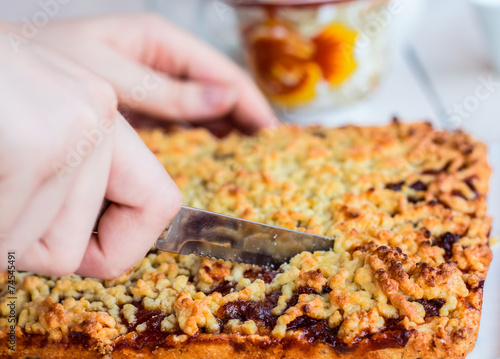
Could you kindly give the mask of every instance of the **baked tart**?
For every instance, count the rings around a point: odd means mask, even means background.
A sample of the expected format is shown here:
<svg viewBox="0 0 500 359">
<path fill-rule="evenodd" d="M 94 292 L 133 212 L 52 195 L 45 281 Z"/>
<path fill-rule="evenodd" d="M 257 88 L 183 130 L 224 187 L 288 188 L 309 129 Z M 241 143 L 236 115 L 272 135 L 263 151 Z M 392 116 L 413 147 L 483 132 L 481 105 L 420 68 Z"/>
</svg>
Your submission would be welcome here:
<svg viewBox="0 0 500 359">
<path fill-rule="evenodd" d="M 255 221 L 332 237 L 335 241 L 330 251 L 300 253 L 278 268 L 266 268 L 193 256 L 178 256 L 153 249 L 129 272 L 113 280 L 97 280 L 73 275 L 61 278 L 40 276 L 32 273 L 16 273 L 15 294 L 8 294 L 9 274 L 0 275 L 0 358 L 232 358 L 462 358 L 473 349 L 479 326 L 484 281 L 491 258 L 489 239 L 491 220 L 486 214 L 485 200 L 490 172 L 486 158 L 486 146 L 462 132 L 435 131 L 429 123 L 394 123 L 383 127 L 346 127 L 332 128 L 284 126 L 275 130 L 264 130 L 252 138 L 234 133 L 220 140 L 203 129 L 167 132 L 157 129 L 140 131 L 142 138 L 181 188 L 184 204 Z M 12 307 L 10 297 L 15 297 L 15 324 L 9 322 Z M 14 334 L 15 349 L 10 345 Z"/>
</svg>

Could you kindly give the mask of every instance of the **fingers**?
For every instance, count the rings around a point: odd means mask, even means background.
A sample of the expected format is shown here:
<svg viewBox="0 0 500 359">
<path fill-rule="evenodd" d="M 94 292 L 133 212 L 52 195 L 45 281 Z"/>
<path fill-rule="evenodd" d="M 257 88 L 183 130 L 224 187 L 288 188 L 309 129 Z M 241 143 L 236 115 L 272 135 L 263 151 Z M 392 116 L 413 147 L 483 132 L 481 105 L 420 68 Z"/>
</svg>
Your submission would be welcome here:
<svg viewBox="0 0 500 359">
<path fill-rule="evenodd" d="M 235 90 L 229 86 L 191 81 L 183 81 L 170 78 L 165 78 L 160 82 L 158 82 L 158 87 L 148 92 L 139 99 L 124 96 L 121 99 L 124 104 L 132 109 L 137 110 L 151 116 L 179 121 L 202 122 L 222 117 L 229 113 L 235 105 L 237 98 L 237 94 Z"/>
<path fill-rule="evenodd" d="M 30 166 L 19 166 L 19 164 L 9 165 L 7 158 L 2 164 L 0 171 L 0 197 L 2 200 L 0 204 L 0 234 L 5 238 L 13 230 L 16 222 L 28 205 L 31 199 L 40 188 L 40 183 L 33 181 L 33 178 L 41 177 L 41 173 Z M 17 176 L 10 175 L 13 171 L 17 171 Z M 42 178 L 42 182 L 48 179 L 49 178 Z"/>
<path fill-rule="evenodd" d="M 19 218 L 36 194 L 56 173 L 51 163 L 53 158 L 51 148 L 58 147 L 62 151 L 63 147 L 60 143 L 58 133 L 48 130 L 46 124 L 41 121 L 28 122 L 24 119 L 37 119 L 45 117 L 45 109 L 34 111 L 38 104 L 32 102 L 27 108 L 21 99 L 7 97 L 0 112 L 0 127 L 4 118 L 9 120 L 8 128 L 3 128 L 0 132 L 0 158 L 1 162 L 0 171 L 0 233 L 8 234 L 13 230 Z M 21 79 L 9 78 L 11 74 L 7 74 L 6 83 L 22 84 Z M 16 92 L 22 89 L 11 86 L 10 91 Z M 2 92 L 0 88 L 0 95 L 11 95 Z M 52 118 L 60 119 L 57 116 L 52 116 Z M 68 177 L 64 180 L 72 179 Z"/>
<path fill-rule="evenodd" d="M 74 175 L 59 177 L 60 172 L 75 163 L 75 157 L 68 149 L 75 151 L 74 144 L 81 140 L 86 130 L 97 126 L 97 122 L 108 115 L 117 102 L 115 93 L 106 82 L 65 58 L 37 45 L 31 45 L 13 59 L 5 55 L 0 56 L 0 68 L 14 69 L 5 72 L 0 90 L 0 97 L 4 99 L 0 112 L 0 233 L 8 234 L 12 231 L 18 219 L 36 194 L 50 178 L 57 177 L 62 191 L 67 190 Z M 50 207 L 52 202 L 48 199 L 44 206 Z M 29 226 L 23 230 L 29 231 Z M 104 114 L 100 118 L 97 114 Z"/>
<path fill-rule="evenodd" d="M 10 135 L 18 141 L 15 145 L 3 142 L 1 152 L 7 154 L 6 159 L 2 161 L 2 172 L 0 176 L 0 232 L 0 253 L 4 253 L 9 250 L 15 250 L 19 259 L 18 264 L 19 269 L 28 270 L 30 260 L 23 260 L 28 250 L 47 230 L 61 208 L 75 178 L 75 173 L 70 172 L 63 176 L 59 176 L 48 156 L 48 143 L 52 140 L 44 128 L 27 128 L 12 123 Z M 5 258 L 0 258 L 0 270 L 5 267 Z M 15 133 L 18 129 L 22 133 Z M 12 159 L 15 163 L 10 165 Z"/>
<path fill-rule="evenodd" d="M 0 246 L 0 253 L 5 253 L 10 250 L 15 250 L 18 258 L 17 268 L 21 270 L 33 270 L 38 268 L 32 264 L 39 259 L 36 251 L 33 256 L 28 253 L 33 253 L 30 248 L 39 240 L 48 229 L 62 206 L 69 188 L 65 189 L 58 180 L 54 177 L 45 184 L 36 192 L 18 220 L 17 220 L 13 229 L 8 235 L 6 240 L 1 241 Z M 5 268 L 4 258 L 0 258 L 1 268 Z M 45 268 L 41 268 L 42 273 Z"/>
<path fill-rule="evenodd" d="M 144 21 L 144 36 L 143 59 L 149 60 L 148 65 L 161 71 L 176 74 L 201 82 L 223 83 L 233 88 L 238 95 L 233 111 L 234 119 L 239 126 L 248 132 L 252 132 L 260 128 L 277 126 L 279 123 L 267 102 L 249 76 L 233 62 L 226 57 L 191 35 L 155 17 L 146 17 L 141 21 Z"/>
<path fill-rule="evenodd" d="M 177 121 L 188 121 L 201 122 L 212 119 L 223 117 L 234 108 L 238 99 L 238 95 L 234 87 L 229 85 L 193 80 L 195 79 L 185 80 L 177 79 L 161 73 L 156 72 L 139 63 L 134 62 L 107 48 L 103 48 L 98 59 L 99 63 L 95 60 L 89 60 L 95 62 L 92 67 L 99 74 L 108 80 L 115 90 L 120 103 L 131 109 L 156 117 Z M 109 70 L 109 64 L 113 64 L 113 71 Z"/>
<path fill-rule="evenodd" d="M 238 100 L 238 95 L 235 88 L 229 85 L 192 80 L 180 80 L 148 69 L 141 65 L 122 58 L 117 54 L 109 54 L 110 58 L 115 58 L 111 61 L 116 64 L 114 72 L 107 75 L 110 82 L 117 92 L 120 103 L 131 109 L 155 117 L 178 121 L 184 121 L 201 122 L 222 117 L 233 110 Z M 127 73 L 126 77 L 121 75 Z"/>
<path fill-rule="evenodd" d="M 116 124 L 114 150 L 106 196 L 112 203 L 101 218 L 98 229 L 98 235 L 91 238 L 82 263 L 77 273 L 84 276 L 104 278 L 114 278 L 119 276 L 131 267 L 144 256 L 161 233 L 178 211 L 181 203 L 179 190 L 161 165 L 143 143 L 136 133 L 124 119 L 120 118 Z"/>
<path fill-rule="evenodd" d="M 234 125 L 244 132 L 251 133 L 265 127 L 273 127 L 279 124 L 267 102 L 251 79 L 239 67 L 226 57 L 194 37 L 159 18 L 153 15 L 124 15 L 77 22 L 76 25 L 61 24 L 47 27 L 37 39 L 51 45 L 85 66 L 111 83 L 117 92 L 121 102 L 140 111 L 169 121 L 174 120 L 180 121 L 205 120 L 232 115 Z M 76 44 L 73 37 L 82 37 L 82 33 L 94 40 Z M 67 36 L 67 31 L 71 29 L 72 25 L 74 31 L 69 33 L 75 36 Z"/>
<path fill-rule="evenodd" d="M 80 266 L 89 242 L 95 221 L 105 193 L 111 160 L 111 141 L 104 141 L 94 149 L 95 154 L 80 166 L 79 173 L 55 219 L 51 221 L 49 230 L 43 235 L 41 240 L 34 243 L 23 258 L 30 259 L 23 265 L 25 270 L 30 270 L 47 275 L 62 276 L 74 273 Z"/>
</svg>

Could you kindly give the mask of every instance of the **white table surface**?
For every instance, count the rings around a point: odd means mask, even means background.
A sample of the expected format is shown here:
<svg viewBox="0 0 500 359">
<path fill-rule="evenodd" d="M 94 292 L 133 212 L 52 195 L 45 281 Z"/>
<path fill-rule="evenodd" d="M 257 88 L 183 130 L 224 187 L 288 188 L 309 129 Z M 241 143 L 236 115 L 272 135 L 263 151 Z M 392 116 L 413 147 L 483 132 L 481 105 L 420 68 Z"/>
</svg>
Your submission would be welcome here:
<svg viewBox="0 0 500 359">
<path fill-rule="evenodd" d="M 494 73 L 483 36 L 473 10 L 467 0 L 405 0 L 410 2 L 425 1 L 424 15 L 420 17 L 410 41 L 430 78 L 443 108 L 452 112 L 455 107 L 464 103 L 474 92 L 482 79 L 492 76 L 500 82 L 500 76 Z M 401 50 L 395 52 L 393 63 L 379 90 L 368 99 L 354 106 L 333 112 L 309 116 L 296 121 L 321 123 L 325 125 L 334 125 L 348 123 L 371 124 L 384 123 L 395 114 L 407 120 L 428 119 L 438 126 L 443 125 L 439 120 L 439 113 L 410 69 Z M 468 111 L 461 124 L 462 128 L 488 143 L 491 164 L 494 170 L 489 198 L 489 212 L 495 219 L 492 235 L 500 236 L 500 86 L 496 86 L 487 100 L 482 100 L 474 111 Z M 469 355 L 468 359 L 500 359 L 500 244 L 493 247 L 495 257 L 486 282 L 481 326 L 475 350 Z M 118 12 L 138 11 L 150 6 L 154 0 L 74 0 L 60 7 L 56 17 L 68 17 Z M 0 20 L 22 20 L 40 10 L 40 0 L 25 0 L 21 1 L 0 0 Z M 167 13 L 177 22 L 189 27 L 194 31 L 200 33 L 195 15 L 189 13 L 197 0 L 164 0 Z M 217 11 L 218 0 L 205 0 L 205 11 Z M 226 19 L 219 14 L 220 21 L 224 23 Z"/>
</svg>

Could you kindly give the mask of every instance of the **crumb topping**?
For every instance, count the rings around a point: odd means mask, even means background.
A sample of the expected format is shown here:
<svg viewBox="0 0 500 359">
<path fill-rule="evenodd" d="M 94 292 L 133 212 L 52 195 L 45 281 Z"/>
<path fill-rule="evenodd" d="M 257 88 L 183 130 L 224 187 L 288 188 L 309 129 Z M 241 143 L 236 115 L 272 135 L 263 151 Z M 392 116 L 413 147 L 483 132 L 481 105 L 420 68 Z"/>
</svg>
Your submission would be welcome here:
<svg viewBox="0 0 500 359">
<path fill-rule="evenodd" d="M 203 333 L 234 333 L 265 336 L 277 339 L 312 337 L 334 346 L 355 346 L 363 339 L 397 329 L 405 334 L 399 340 L 404 344 L 413 331 L 434 332 L 445 342 L 464 335 L 464 319 L 480 312 L 483 284 L 491 256 L 488 242 L 491 220 L 486 214 L 485 199 L 490 171 L 486 161 L 486 147 L 462 132 L 452 133 L 436 131 L 427 123 L 405 124 L 396 122 L 384 127 L 303 128 L 284 126 L 275 131 L 265 130 L 255 137 L 232 134 L 224 139 L 217 139 L 205 130 L 198 129 L 167 134 L 158 129 L 140 132 L 142 137 L 181 188 L 184 204 L 278 226 L 333 237 L 335 241 L 331 251 L 300 253 L 276 270 L 194 256 L 180 256 L 153 250 L 132 269 L 121 277 L 107 281 L 71 276 L 60 278 L 38 276 L 31 273 L 17 273 L 17 326 L 28 335 L 47 335 L 51 341 L 61 340 L 76 332 L 84 333 L 88 340 L 102 348 L 124 340 L 147 343 L 170 335 L 180 340 Z M 8 328 L 8 302 L 5 292 L 7 278 L 2 275 L 0 280 L 3 296 L 0 300 L 0 329 Z"/>
</svg>

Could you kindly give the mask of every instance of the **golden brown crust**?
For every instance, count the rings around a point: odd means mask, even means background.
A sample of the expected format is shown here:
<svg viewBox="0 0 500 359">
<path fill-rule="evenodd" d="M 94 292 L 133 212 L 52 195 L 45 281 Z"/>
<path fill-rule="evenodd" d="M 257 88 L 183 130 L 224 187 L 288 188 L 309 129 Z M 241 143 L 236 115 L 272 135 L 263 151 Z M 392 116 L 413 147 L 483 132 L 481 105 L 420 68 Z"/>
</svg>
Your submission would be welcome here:
<svg viewBox="0 0 500 359">
<path fill-rule="evenodd" d="M 477 334 L 481 310 L 482 288 L 491 257 L 488 241 L 491 219 L 485 215 L 489 173 L 485 146 L 461 132 L 451 133 L 435 131 L 428 123 L 406 124 L 396 122 L 386 127 L 346 127 L 335 129 L 283 127 L 274 132 L 264 131 L 254 138 L 234 134 L 219 141 L 203 129 L 166 134 L 159 130 L 145 131 L 140 134 L 181 188 L 185 204 L 281 226 L 335 237 L 335 245 L 331 251 L 299 254 L 276 271 L 191 256 L 184 257 L 153 251 L 128 273 L 112 281 L 97 281 L 78 277 L 52 278 L 23 274 L 17 278 L 17 346 L 15 354 L 0 348 L 0 355 L 54 357 L 61 353 L 78 353 L 80 357 L 146 358 L 153 351 L 174 357 L 263 357 L 404 358 L 461 358 L 472 350 Z M 0 328 L 7 328 L 8 303 L 5 296 L 0 302 Z M 7 329 L 0 330 L 0 341 L 7 341 Z M 5 286 L 8 278 L 0 276 L 0 285 Z"/>
<path fill-rule="evenodd" d="M 414 331 L 411 338 L 404 348 L 395 349 L 391 348 L 374 350 L 367 345 L 362 345 L 356 350 L 349 352 L 338 352 L 331 347 L 321 343 L 313 344 L 305 342 L 297 342 L 280 345 L 267 338 L 251 338 L 235 334 L 227 335 L 211 335 L 203 334 L 191 340 L 182 342 L 177 345 L 163 346 L 155 346 L 138 349 L 129 347 L 121 347 L 113 350 L 111 354 L 100 354 L 92 348 L 88 348 L 82 345 L 62 345 L 55 343 L 48 343 L 42 347 L 35 345 L 29 341 L 21 341 L 14 355 L 10 356 L 4 354 L 1 358 L 30 358 L 35 357 L 39 359 L 90 359 L 101 358 L 126 359 L 163 358 L 190 359 L 194 358 L 217 359 L 248 359 L 252 358 L 283 359 L 323 358 L 334 359 L 380 359 L 403 358 L 464 358 L 467 352 L 452 349 L 448 343 L 437 338 L 433 334 Z M 474 344 L 472 338 L 469 346 Z"/>
</svg>

